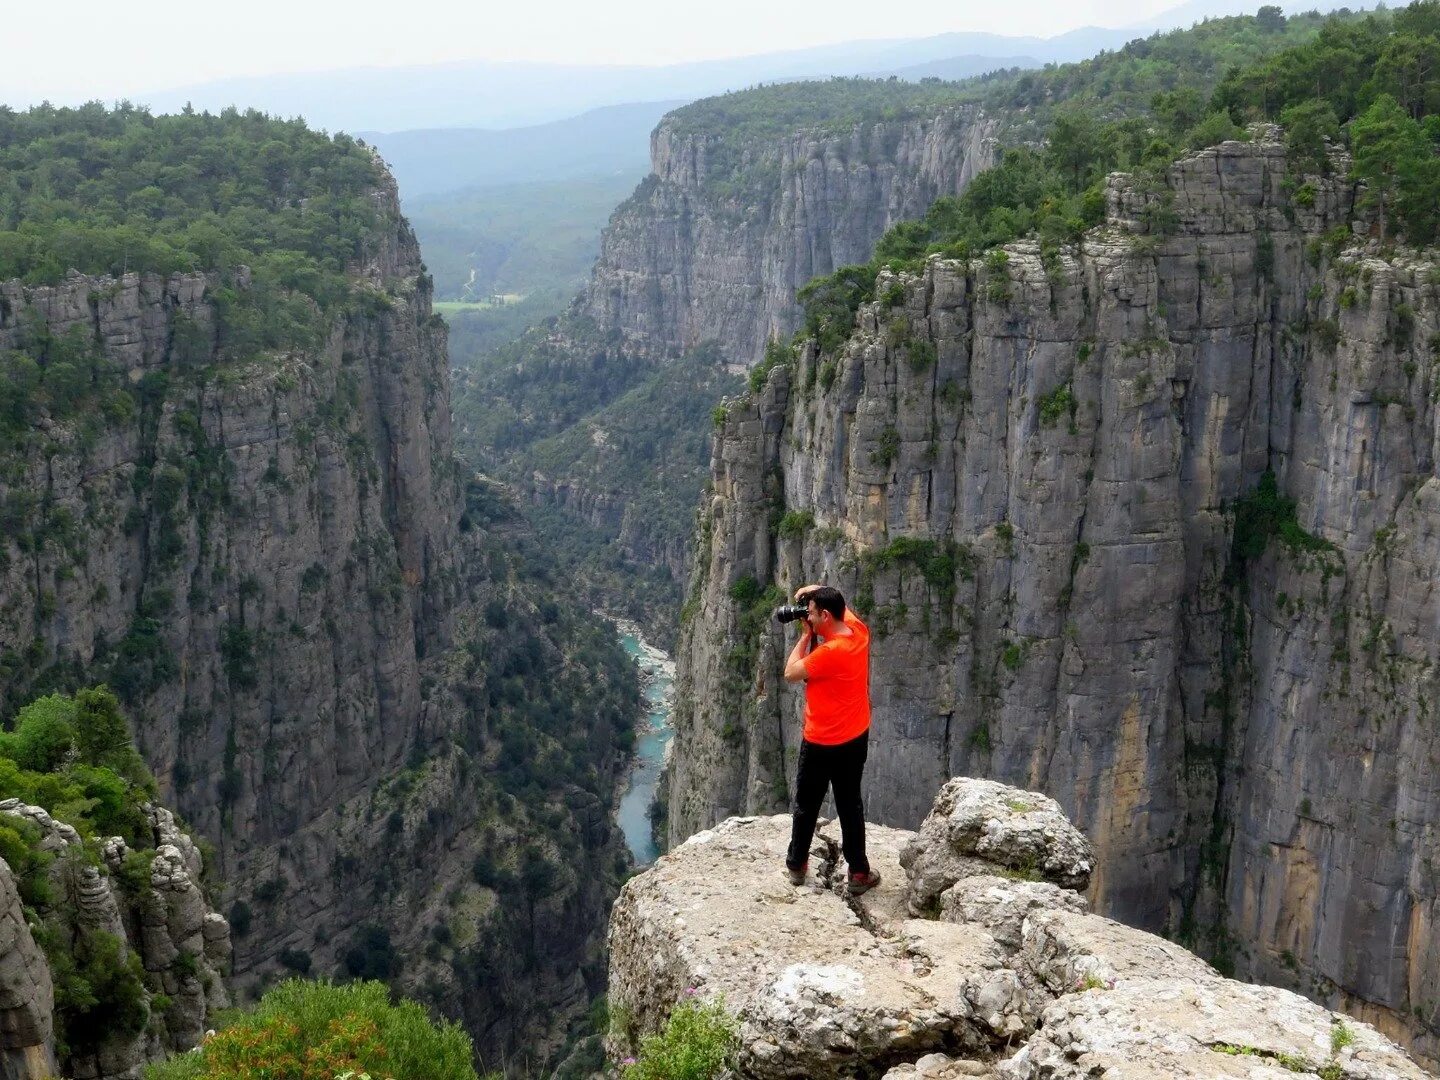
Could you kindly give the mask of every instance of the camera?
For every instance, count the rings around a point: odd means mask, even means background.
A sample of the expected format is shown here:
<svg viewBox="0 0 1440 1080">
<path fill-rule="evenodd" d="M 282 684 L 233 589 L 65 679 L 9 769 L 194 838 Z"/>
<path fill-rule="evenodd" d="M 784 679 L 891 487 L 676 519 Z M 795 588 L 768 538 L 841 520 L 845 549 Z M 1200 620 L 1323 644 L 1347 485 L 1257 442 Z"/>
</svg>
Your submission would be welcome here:
<svg viewBox="0 0 1440 1080">
<path fill-rule="evenodd" d="M 807 616 L 808 605 L 791 604 L 777 607 L 774 612 L 775 619 L 783 624 L 803 619 Z"/>
</svg>

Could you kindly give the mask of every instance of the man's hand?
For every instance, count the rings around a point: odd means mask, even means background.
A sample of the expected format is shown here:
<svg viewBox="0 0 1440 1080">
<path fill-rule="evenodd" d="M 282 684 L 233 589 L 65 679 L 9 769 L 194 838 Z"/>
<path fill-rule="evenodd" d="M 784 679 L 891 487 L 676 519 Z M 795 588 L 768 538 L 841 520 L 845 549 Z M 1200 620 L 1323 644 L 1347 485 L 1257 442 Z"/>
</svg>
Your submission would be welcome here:
<svg viewBox="0 0 1440 1080">
<path fill-rule="evenodd" d="M 783 673 L 785 680 L 792 683 L 804 680 L 806 676 L 804 665 L 804 659 L 809 652 L 812 639 L 814 635 L 811 627 L 805 622 L 803 631 L 797 640 L 790 653 Z"/>
<path fill-rule="evenodd" d="M 818 584 L 808 584 L 797 589 L 794 595 L 796 603 L 804 603 L 807 596 L 811 593 L 820 589 L 822 586 Z"/>
</svg>

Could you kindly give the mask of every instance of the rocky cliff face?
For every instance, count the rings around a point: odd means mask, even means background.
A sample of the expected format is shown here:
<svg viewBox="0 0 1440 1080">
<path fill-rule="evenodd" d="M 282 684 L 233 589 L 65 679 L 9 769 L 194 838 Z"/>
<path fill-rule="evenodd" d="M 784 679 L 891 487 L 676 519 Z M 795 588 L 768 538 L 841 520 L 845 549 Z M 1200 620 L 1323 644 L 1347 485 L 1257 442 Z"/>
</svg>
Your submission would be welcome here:
<svg viewBox="0 0 1440 1080">
<path fill-rule="evenodd" d="M 799 131 L 783 139 L 757 138 L 740 149 L 722 145 L 722 134 L 681 134 L 671 120 L 663 120 L 652 136 L 652 174 L 612 217 L 582 305 L 601 328 L 620 330 L 632 346 L 650 354 L 672 357 L 707 340 L 717 341 L 732 364 L 753 364 L 771 337 L 788 338 L 799 322 L 794 293 L 807 281 L 841 266 L 868 261 L 876 241 L 894 223 L 920 216 L 939 196 L 957 194 L 996 158 L 995 123 L 974 107 L 959 107 L 928 118 L 882 122 L 831 135 Z"/>
<path fill-rule="evenodd" d="M 731 815 L 783 808 L 799 735 L 799 697 L 779 679 L 783 646 L 760 587 L 826 579 L 842 588 L 874 630 L 868 815 L 891 825 L 914 826 L 936 786 L 954 774 L 987 775 L 1052 794 L 1091 839 L 1098 864 L 1089 897 L 1102 913 L 1200 945 L 1227 971 L 1291 987 L 1372 1022 L 1431 1061 L 1440 1056 L 1440 868 L 1436 670 L 1436 353 L 1440 274 L 1428 258 L 1366 245 L 1346 182 L 1291 175 L 1274 131 L 1182 160 L 1156 185 L 1112 177 L 1108 222 L 1071 251 L 1020 243 L 980 264 L 931 260 L 922 276 L 880 283 L 889 303 L 863 307 L 854 336 L 836 356 L 807 351 L 794 370 L 777 369 L 762 393 L 730 406 L 717 445 L 689 622 L 682 635 L 669 821 L 674 842 Z"/>
<path fill-rule="evenodd" d="M 51 901 L 33 913 L 45 926 L 44 932 L 75 942 L 99 931 L 117 946 L 112 963 L 119 968 L 137 959 L 149 988 L 141 991 L 149 1018 L 138 1025 L 122 1025 L 100 1005 L 91 1018 L 94 1030 L 70 1030 L 57 1046 L 55 985 L 46 955 L 37 944 L 10 867 L 0 859 L 0 997 L 5 1019 L 0 1024 L 0 1075 L 17 1080 L 49 1080 L 60 1069 L 75 1080 L 136 1080 L 147 1062 L 197 1045 L 212 1022 L 214 1011 L 230 1004 L 223 980 L 231 958 L 230 928 L 224 917 L 210 909 L 199 883 L 204 867 L 198 848 L 165 808 L 153 806 L 147 810 L 154 849 L 135 865 L 124 840 L 116 836 L 103 844 L 103 868 L 90 864 L 78 833 L 43 810 L 12 798 L 0 801 L 0 815 L 38 830 L 40 849 L 55 857 L 46 871 Z M 93 993 L 104 1000 L 109 987 L 96 984 Z"/>
<path fill-rule="evenodd" d="M 484 1054 L 555 1045 L 576 1005 L 583 1009 L 618 840 L 609 829 L 602 797 L 581 791 L 552 813 L 553 827 L 586 841 L 578 873 L 529 898 L 530 934 L 543 934 L 541 952 L 481 980 L 458 955 L 475 944 L 506 945 L 496 891 L 472 881 L 471 863 L 481 851 L 508 865 L 523 813 L 503 805 L 496 823 L 489 745 L 499 696 L 485 694 L 497 650 L 473 604 L 531 605 L 508 581 L 504 557 L 486 551 L 483 527 L 461 536 L 462 490 L 452 452 L 444 323 L 430 309 L 430 283 L 387 176 L 374 195 L 384 223 L 351 268 L 357 292 L 314 351 L 223 362 L 215 329 L 224 290 L 205 274 L 69 279 L 53 288 L 0 283 L 0 350 L 76 334 L 97 345 L 101 370 L 123 376 L 138 407 L 95 424 L 51 425 L 39 452 L 3 463 L 0 489 L 0 714 L 45 690 L 107 679 L 126 700 L 141 750 L 171 803 L 213 844 L 235 921 L 235 975 L 244 989 L 276 974 L 277 961 L 294 970 L 388 977 L 470 1023 Z M 585 719 L 603 792 L 616 763 L 608 725 Z M 438 942 L 454 926 L 460 945 Z"/>
<path fill-rule="evenodd" d="M 1079 893 L 1092 869 L 1090 848 L 1050 798 L 987 781 L 959 779 L 946 784 L 918 834 L 880 827 L 867 830 L 869 857 L 883 884 L 860 898 L 845 895 L 834 823 L 822 827 L 810 856 L 818 874 L 798 889 L 781 874 L 789 830 L 788 818 L 732 818 L 694 836 L 624 888 L 611 920 L 611 1053 L 630 1054 L 681 1002 L 718 998 L 736 1022 L 735 1075 L 750 1080 L 983 1077 L 992 1080 L 1078 1080 L 1093 1076 L 1208 1080 L 1302 1075 L 1337 1080 L 1425 1077 L 1405 1054 L 1368 1025 L 1325 1011 L 1292 992 L 1234 982 L 1179 946 L 1091 913 Z"/>
</svg>

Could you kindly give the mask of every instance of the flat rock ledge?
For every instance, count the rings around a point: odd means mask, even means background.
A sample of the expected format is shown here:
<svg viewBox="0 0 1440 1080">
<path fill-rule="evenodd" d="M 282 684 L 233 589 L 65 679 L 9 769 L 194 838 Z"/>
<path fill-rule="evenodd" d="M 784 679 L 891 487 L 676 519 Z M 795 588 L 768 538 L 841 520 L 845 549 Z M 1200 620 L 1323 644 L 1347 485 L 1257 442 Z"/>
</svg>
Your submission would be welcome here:
<svg viewBox="0 0 1440 1080">
<path fill-rule="evenodd" d="M 860 898 L 846 896 L 837 823 L 818 829 L 806 886 L 790 886 L 782 869 L 790 818 L 732 818 L 691 838 L 625 885 L 612 913 L 609 932 L 611 1029 L 606 1046 L 613 1061 L 631 1055 L 683 999 L 719 997 L 739 1021 L 740 1044 L 735 1077 L 757 1080 L 949 1080 L 964 1077 L 1022 1080 L 1245 1078 L 1249 1080 L 1417 1080 L 1430 1076 L 1374 1028 L 1282 989 L 1249 985 L 1222 977 L 1200 958 L 1171 942 L 1092 914 L 1080 893 L 1092 868 L 1089 846 L 1050 798 L 987 781 L 956 778 L 945 785 L 919 833 L 869 825 L 867 848 L 884 884 Z"/>
</svg>

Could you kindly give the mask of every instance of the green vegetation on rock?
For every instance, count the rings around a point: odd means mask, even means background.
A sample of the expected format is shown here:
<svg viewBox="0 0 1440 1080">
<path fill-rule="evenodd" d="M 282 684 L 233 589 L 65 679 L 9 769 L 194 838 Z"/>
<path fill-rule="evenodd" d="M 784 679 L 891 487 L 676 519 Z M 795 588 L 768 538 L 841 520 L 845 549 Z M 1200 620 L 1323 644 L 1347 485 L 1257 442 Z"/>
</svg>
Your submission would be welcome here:
<svg viewBox="0 0 1440 1080">
<path fill-rule="evenodd" d="M 20 711 L 11 730 L 0 733 L 0 799 L 14 797 L 28 804 L 39 805 L 89 839 L 121 835 L 132 846 L 146 846 L 148 826 L 141 806 L 155 796 L 154 782 L 131 742 L 128 725 L 112 692 L 104 687 L 80 691 L 72 697 L 56 694 L 39 699 Z M 0 819 L 0 829 L 9 827 L 7 819 Z"/>
<path fill-rule="evenodd" d="M 456 1024 L 432 1020 L 415 1001 L 392 1002 L 386 985 L 374 981 L 338 985 L 290 979 L 270 989 L 252 1011 L 236 1014 L 197 1050 L 147 1067 L 144 1080 L 329 1080 L 366 1071 L 374 1078 L 425 1078 L 429 1080 L 476 1080 L 470 1037 Z"/>
<path fill-rule="evenodd" d="M 134 849 L 116 883 L 136 898 L 149 890 L 149 859 L 155 844 L 144 807 L 155 795 L 155 784 L 132 744 L 128 724 L 114 695 L 104 687 L 81 691 L 72 697 L 52 694 L 21 709 L 11 730 L 0 733 L 0 799 L 17 798 L 26 805 L 38 806 L 77 831 L 83 843 L 59 853 L 42 847 L 40 830 L 26 819 L 0 814 L 0 855 L 15 874 L 35 939 L 45 953 L 54 986 L 58 1053 L 63 1059 L 70 1051 L 88 1048 L 116 1035 L 133 1035 L 143 1030 L 150 1017 L 144 970 L 135 951 L 125 951 L 116 936 L 82 922 L 73 922 L 61 908 L 67 903 L 72 872 L 82 866 L 102 866 L 98 847 L 104 839 L 118 834 Z"/>
<path fill-rule="evenodd" d="M 721 1001 L 698 1001 L 686 1000 L 676 1005 L 660 1031 L 645 1038 L 635 1059 L 622 1063 L 623 1080 L 715 1080 L 733 1061 L 733 1055 L 738 1046 L 738 1024 Z"/>
<path fill-rule="evenodd" d="M 1333 544 L 1304 530 L 1297 521 L 1295 501 L 1280 495 L 1275 474 L 1268 469 L 1262 476 L 1255 490 L 1235 501 L 1232 558 L 1237 572 L 1243 572 L 1245 565 L 1263 555 L 1271 540 L 1275 539 L 1292 552 L 1321 552 L 1334 550 Z"/>
<path fill-rule="evenodd" d="M 314 313 L 361 301 L 346 276 L 346 269 L 362 261 L 381 219 L 371 196 L 383 179 L 371 153 L 348 136 L 312 132 L 299 120 L 278 120 L 252 110 L 155 116 L 125 103 L 112 109 L 93 103 L 76 109 L 41 106 L 22 113 L 0 107 L 0 281 L 17 278 L 30 285 L 59 283 L 68 271 L 118 276 L 127 271 L 166 274 L 201 271 L 219 275 L 212 294 L 217 314 L 218 350 L 238 359 L 271 349 L 316 347 L 322 339 L 323 323 Z"/>
<path fill-rule="evenodd" d="M 1423 0 L 1391 17 L 1376 15 L 1234 17 L 1131 43 L 1117 52 L 991 86 L 984 94 L 992 108 L 1030 108 L 1023 126 L 1007 129 L 1007 139 L 1044 140 L 1044 144 L 1009 146 L 997 167 L 978 176 L 959 197 L 942 197 L 918 220 L 899 223 L 882 237 L 869 264 L 845 267 L 808 283 L 798 295 L 805 313 L 805 333 L 830 352 L 848 337 L 859 304 L 875 299 L 875 283 L 881 268 L 917 270 L 930 253 L 964 259 L 1027 235 L 1036 235 L 1047 250 L 1072 242 L 1104 216 L 1104 177 L 1114 169 L 1153 175 L 1183 152 L 1241 136 L 1244 122 L 1267 119 L 1293 124 L 1290 140 L 1299 160 L 1323 169 L 1325 138 L 1349 137 L 1354 151 L 1356 176 L 1369 184 L 1369 198 L 1384 215 L 1388 207 L 1414 243 L 1429 243 L 1440 228 L 1440 159 L 1435 155 L 1440 123 L 1427 118 L 1440 101 L 1440 92 L 1425 90 L 1425 57 L 1440 56 L 1440 3 Z M 993 272 L 989 298 L 1005 301 L 1009 289 Z M 1167 223 L 1157 217 L 1151 231 L 1163 231 Z"/>
</svg>

